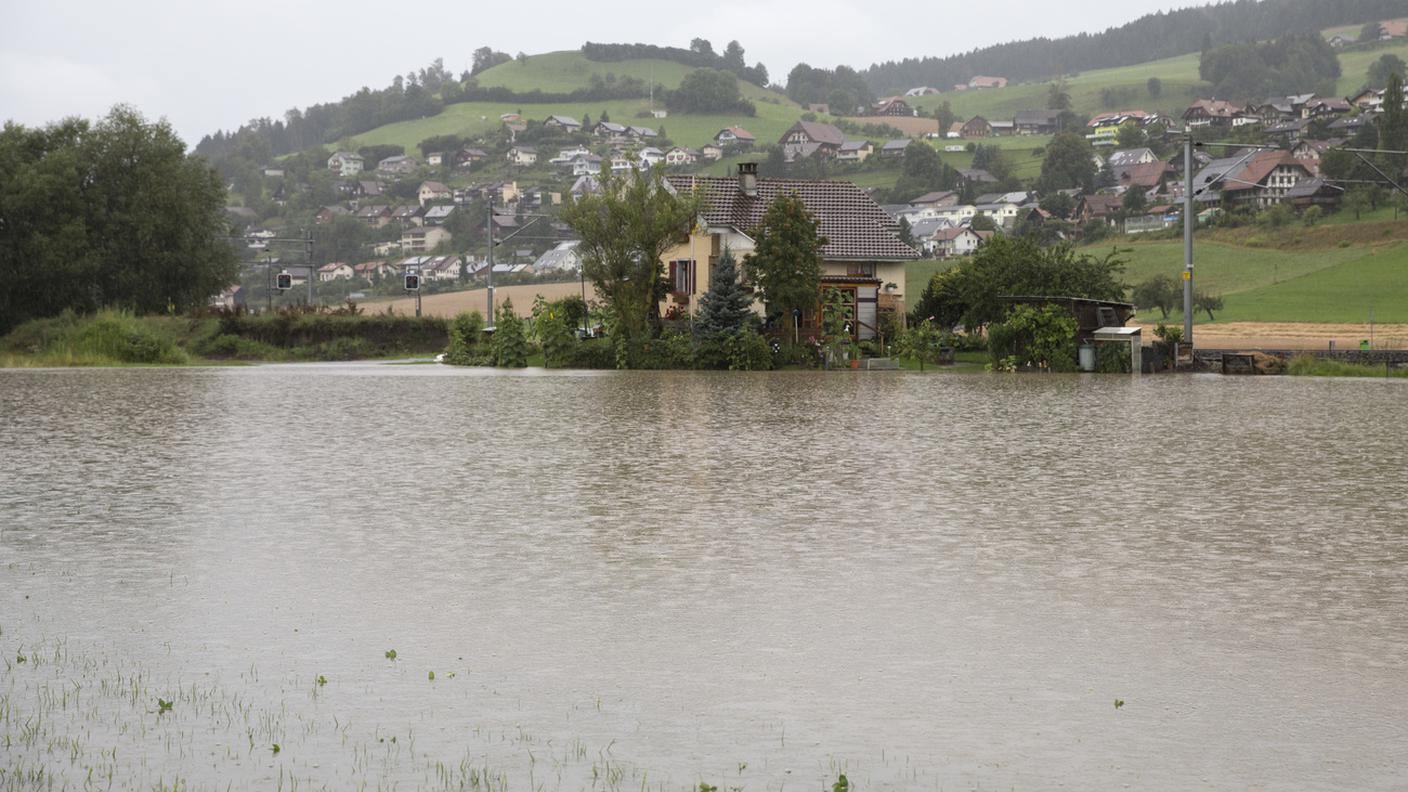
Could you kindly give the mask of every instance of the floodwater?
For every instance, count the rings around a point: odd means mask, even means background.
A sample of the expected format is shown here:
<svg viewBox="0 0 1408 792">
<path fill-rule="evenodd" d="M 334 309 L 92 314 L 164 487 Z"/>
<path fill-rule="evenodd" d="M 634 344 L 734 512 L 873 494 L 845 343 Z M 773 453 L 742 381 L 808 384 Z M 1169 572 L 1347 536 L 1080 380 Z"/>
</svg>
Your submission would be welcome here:
<svg viewBox="0 0 1408 792">
<path fill-rule="evenodd" d="M 859 789 L 1408 789 L 1408 381 L 1258 378 L 775 373 L 771 374 L 502 372 L 372 363 L 215 369 L 0 370 L 0 788 L 465 789 L 829 789 L 843 771 Z"/>
</svg>

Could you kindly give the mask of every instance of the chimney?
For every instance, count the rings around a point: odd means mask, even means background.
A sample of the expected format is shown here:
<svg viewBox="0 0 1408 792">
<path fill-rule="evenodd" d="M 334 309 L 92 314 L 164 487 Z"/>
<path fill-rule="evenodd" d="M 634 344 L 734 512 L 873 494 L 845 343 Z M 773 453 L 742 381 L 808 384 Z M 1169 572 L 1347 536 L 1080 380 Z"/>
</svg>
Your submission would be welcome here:
<svg viewBox="0 0 1408 792">
<path fill-rule="evenodd" d="M 745 195 L 751 197 L 757 197 L 757 170 L 758 166 L 756 162 L 743 162 L 738 165 L 738 175 L 740 191 Z"/>
</svg>

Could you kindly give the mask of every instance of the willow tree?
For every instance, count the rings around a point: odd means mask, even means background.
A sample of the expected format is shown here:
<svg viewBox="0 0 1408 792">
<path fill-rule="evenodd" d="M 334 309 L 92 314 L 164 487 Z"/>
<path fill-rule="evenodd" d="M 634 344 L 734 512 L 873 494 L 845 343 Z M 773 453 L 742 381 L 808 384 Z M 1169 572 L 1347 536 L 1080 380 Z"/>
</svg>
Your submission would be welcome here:
<svg viewBox="0 0 1408 792">
<path fill-rule="evenodd" d="M 630 368 L 637 364 L 642 346 L 652 333 L 651 316 L 658 310 L 659 284 L 663 276 L 661 258 L 666 251 L 687 235 L 699 212 L 699 200 L 694 194 L 684 195 L 669 191 L 658 172 L 633 172 L 625 177 L 604 176 L 601 193 L 570 201 L 561 218 L 582 238 L 577 250 L 582 258 L 584 273 L 604 301 L 612 319 L 612 333 L 621 346 L 623 363 Z"/>
</svg>

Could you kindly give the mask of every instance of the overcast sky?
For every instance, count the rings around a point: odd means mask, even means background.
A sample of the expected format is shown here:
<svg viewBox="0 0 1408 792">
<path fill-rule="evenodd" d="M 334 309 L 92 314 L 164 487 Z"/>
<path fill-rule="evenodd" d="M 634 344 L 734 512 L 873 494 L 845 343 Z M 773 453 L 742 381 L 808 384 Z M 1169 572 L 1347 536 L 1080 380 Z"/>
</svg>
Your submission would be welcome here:
<svg viewBox="0 0 1408 792">
<path fill-rule="evenodd" d="M 215 129 L 230 129 L 255 116 L 280 117 L 290 107 L 336 100 L 362 86 L 383 87 L 397 74 L 420 68 L 439 56 L 455 74 L 468 67 L 473 49 L 486 44 L 510 53 L 575 49 L 585 41 L 640 42 L 684 47 L 695 36 L 711 40 L 719 52 L 731 38 L 741 41 L 750 64 L 761 60 L 778 81 L 798 62 L 829 67 L 842 63 L 861 68 L 877 61 L 949 54 L 1003 41 L 1097 31 L 1161 9 L 1204 4 L 1195 0 L 1122 0 L 1119 4 L 1089 0 L 1011 0 L 997 4 L 934 0 L 910 4 L 878 3 L 865 0 L 717 0 L 701 4 L 636 0 L 501 2 L 392 3 L 344 0 L 335 4 L 285 0 L 141 0 L 121 4 L 106 0 L 7 2 L 0 28 L 0 118 L 37 126 L 67 115 L 98 116 L 118 101 L 133 104 L 150 118 L 165 116 L 190 146 Z"/>
</svg>

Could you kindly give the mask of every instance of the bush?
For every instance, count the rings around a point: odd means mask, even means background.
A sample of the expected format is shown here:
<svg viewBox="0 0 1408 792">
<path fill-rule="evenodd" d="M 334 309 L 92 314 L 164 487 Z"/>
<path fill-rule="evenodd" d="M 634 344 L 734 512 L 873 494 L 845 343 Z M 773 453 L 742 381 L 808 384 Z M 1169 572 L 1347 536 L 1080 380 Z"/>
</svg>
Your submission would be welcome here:
<svg viewBox="0 0 1408 792">
<path fill-rule="evenodd" d="M 1128 346 L 1122 343 L 1101 343 L 1097 347 L 1096 372 L 1101 373 L 1130 373 L 1132 368 Z"/>
<path fill-rule="evenodd" d="M 989 325 L 990 354 L 995 365 L 1012 355 L 1021 363 L 1058 372 L 1069 372 L 1077 369 L 1076 346 L 1077 321 L 1067 310 L 1057 305 L 1034 306 L 1017 304 L 1009 313 L 1004 322 Z"/>
<path fill-rule="evenodd" d="M 773 366 L 773 351 L 766 338 L 751 329 L 744 329 L 728 337 L 724 343 L 724 349 L 729 371 L 749 371 L 770 370 Z"/>
<path fill-rule="evenodd" d="M 642 347 L 639 368 L 664 370 L 673 369 L 692 369 L 696 367 L 696 358 L 692 338 L 687 334 L 674 331 L 666 331 L 659 338 L 646 341 Z"/>
<path fill-rule="evenodd" d="M 1313 227 L 1321 221 L 1323 217 L 1323 209 L 1319 206 L 1310 206 L 1304 210 L 1301 216 L 1301 220 L 1305 227 Z"/>
<path fill-rule="evenodd" d="M 449 343 L 445 351 L 445 362 L 454 365 L 489 365 L 491 360 L 486 344 L 482 343 L 484 321 L 482 315 L 477 311 L 459 313 L 451 322 L 449 333 Z"/>
<path fill-rule="evenodd" d="M 526 367 L 529 348 L 524 322 L 513 310 L 511 300 L 505 300 L 500 309 L 495 329 L 490 344 L 493 365 L 501 367 L 520 368 Z"/>
</svg>

